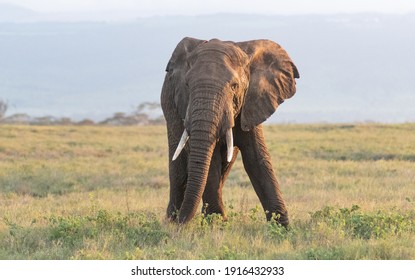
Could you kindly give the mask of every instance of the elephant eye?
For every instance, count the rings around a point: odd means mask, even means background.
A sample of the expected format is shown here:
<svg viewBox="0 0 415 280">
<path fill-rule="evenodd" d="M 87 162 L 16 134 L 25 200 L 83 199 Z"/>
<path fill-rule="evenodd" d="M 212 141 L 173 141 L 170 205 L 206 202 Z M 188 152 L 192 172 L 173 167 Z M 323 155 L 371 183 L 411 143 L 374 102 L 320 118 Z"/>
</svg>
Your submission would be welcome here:
<svg viewBox="0 0 415 280">
<path fill-rule="evenodd" d="M 239 87 L 240 86 L 236 83 L 232 83 L 234 84 L 231 84 L 231 89 L 234 91 L 236 91 Z"/>
</svg>

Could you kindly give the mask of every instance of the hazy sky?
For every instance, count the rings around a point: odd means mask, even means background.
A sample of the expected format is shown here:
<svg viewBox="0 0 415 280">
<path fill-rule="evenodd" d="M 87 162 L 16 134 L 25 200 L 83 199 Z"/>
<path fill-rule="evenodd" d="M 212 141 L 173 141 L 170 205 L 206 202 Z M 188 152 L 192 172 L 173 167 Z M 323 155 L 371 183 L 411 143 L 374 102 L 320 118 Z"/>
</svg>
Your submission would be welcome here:
<svg viewBox="0 0 415 280">
<path fill-rule="evenodd" d="M 16 4 L 36 11 L 48 13 L 53 12 L 60 12 L 64 13 L 71 12 L 79 13 L 122 12 L 135 13 L 140 16 L 165 15 L 179 14 L 191 15 L 211 13 L 224 13 L 228 12 L 237 13 L 282 14 L 315 13 L 338 13 L 361 12 L 402 13 L 415 12 L 415 1 L 411 0 L 254 0 L 212 0 L 208 1 L 204 0 L 100 0 L 0 0 L 0 3 Z"/>
</svg>

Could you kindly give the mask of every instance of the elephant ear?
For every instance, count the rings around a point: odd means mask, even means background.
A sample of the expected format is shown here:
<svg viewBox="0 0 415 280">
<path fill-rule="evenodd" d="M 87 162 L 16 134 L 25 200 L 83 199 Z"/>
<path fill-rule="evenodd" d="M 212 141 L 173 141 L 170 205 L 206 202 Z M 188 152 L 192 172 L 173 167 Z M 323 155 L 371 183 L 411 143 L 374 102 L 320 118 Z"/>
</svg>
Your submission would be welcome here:
<svg viewBox="0 0 415 280">
<path fill-rule="evenodd" d="M 187 107 L 188 107 L 189 94 L 185 79 L 186 74 L 189 69 L 188 57 L 198 46 L 207 41 L 186 37 L 180 41 L 176 47 L 167 65 L 166 70 L 168 73 L 169 84 L 170 86 L 169 93 L 179 114 L 182 119 L 185 119 Z"/>
<path fill-rule="evenodd" d="M 236 44 L 250 57 L 250 79 L 244 103 L 241 112 L 241 126 L 244 131 L 248 131 L 263 122 L 272 115 L 280 104 L 295 94 L 296 90 L 296 85 L 295 78 L 299 78 L 299 73 L 296 67 L 284 49 L 279 45 L 274 42 L 267 40 L 256 40 L 252 41 L 241 42 Z"/>
</svg>

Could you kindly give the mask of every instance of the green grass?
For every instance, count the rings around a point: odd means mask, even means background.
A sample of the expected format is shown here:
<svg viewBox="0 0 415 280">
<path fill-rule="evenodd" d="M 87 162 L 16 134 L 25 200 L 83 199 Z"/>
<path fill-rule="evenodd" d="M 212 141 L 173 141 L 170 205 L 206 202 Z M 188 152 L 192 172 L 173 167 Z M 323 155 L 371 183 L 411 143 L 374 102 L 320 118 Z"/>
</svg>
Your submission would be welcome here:
<svg viewBox="0 0 415 280">
<path fill-rule="evenodd" d="M 236 163 L 224 188 L 224 198 L 229 220 L 225 222 L 215 215 L 204 217 L 200 215 L 186 226 L 178 226 L 165 220 L 165 211 L 168 199 L 168 171 L 166 134 L 165 127 L 142 127 L 0 126 L 0 259 L 415 259 L 415 138 L 415 124 L 386 125 L 376 124 L 354 124 L 350 125 L 281 125 L 265 126 L 265 136 L 290 214 L 291 227 L 287 230 L 272 222 L 267 222 L 239 158 Z"/>
</svg>

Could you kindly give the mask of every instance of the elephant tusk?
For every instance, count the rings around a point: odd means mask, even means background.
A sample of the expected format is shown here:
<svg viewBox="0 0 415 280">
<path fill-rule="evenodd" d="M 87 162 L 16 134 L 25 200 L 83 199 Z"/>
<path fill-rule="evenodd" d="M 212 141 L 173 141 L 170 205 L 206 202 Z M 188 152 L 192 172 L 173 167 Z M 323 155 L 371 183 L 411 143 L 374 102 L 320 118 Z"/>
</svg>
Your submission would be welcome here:
<svg viewBox="0 0 415 280">
<path fill-rule="evenodd" d="M 189 138 L 188 134 L 186 130 L 187 129 L 185 129 L 182 135 L 179 143 L 173 156 L 172 161 L 176 160 L 177 158 L 180 154 L 184 147 L 186 143 Z"/>
<path fill-rule="evenodd" d="M 234 151 L 233 144 L 233 137 L 232 128 L 229 128 L 226 133 L 227 152 L 227 162 L 231 162 L 231 161 L 233 157 L 233 149 Z"/>
</svg>

